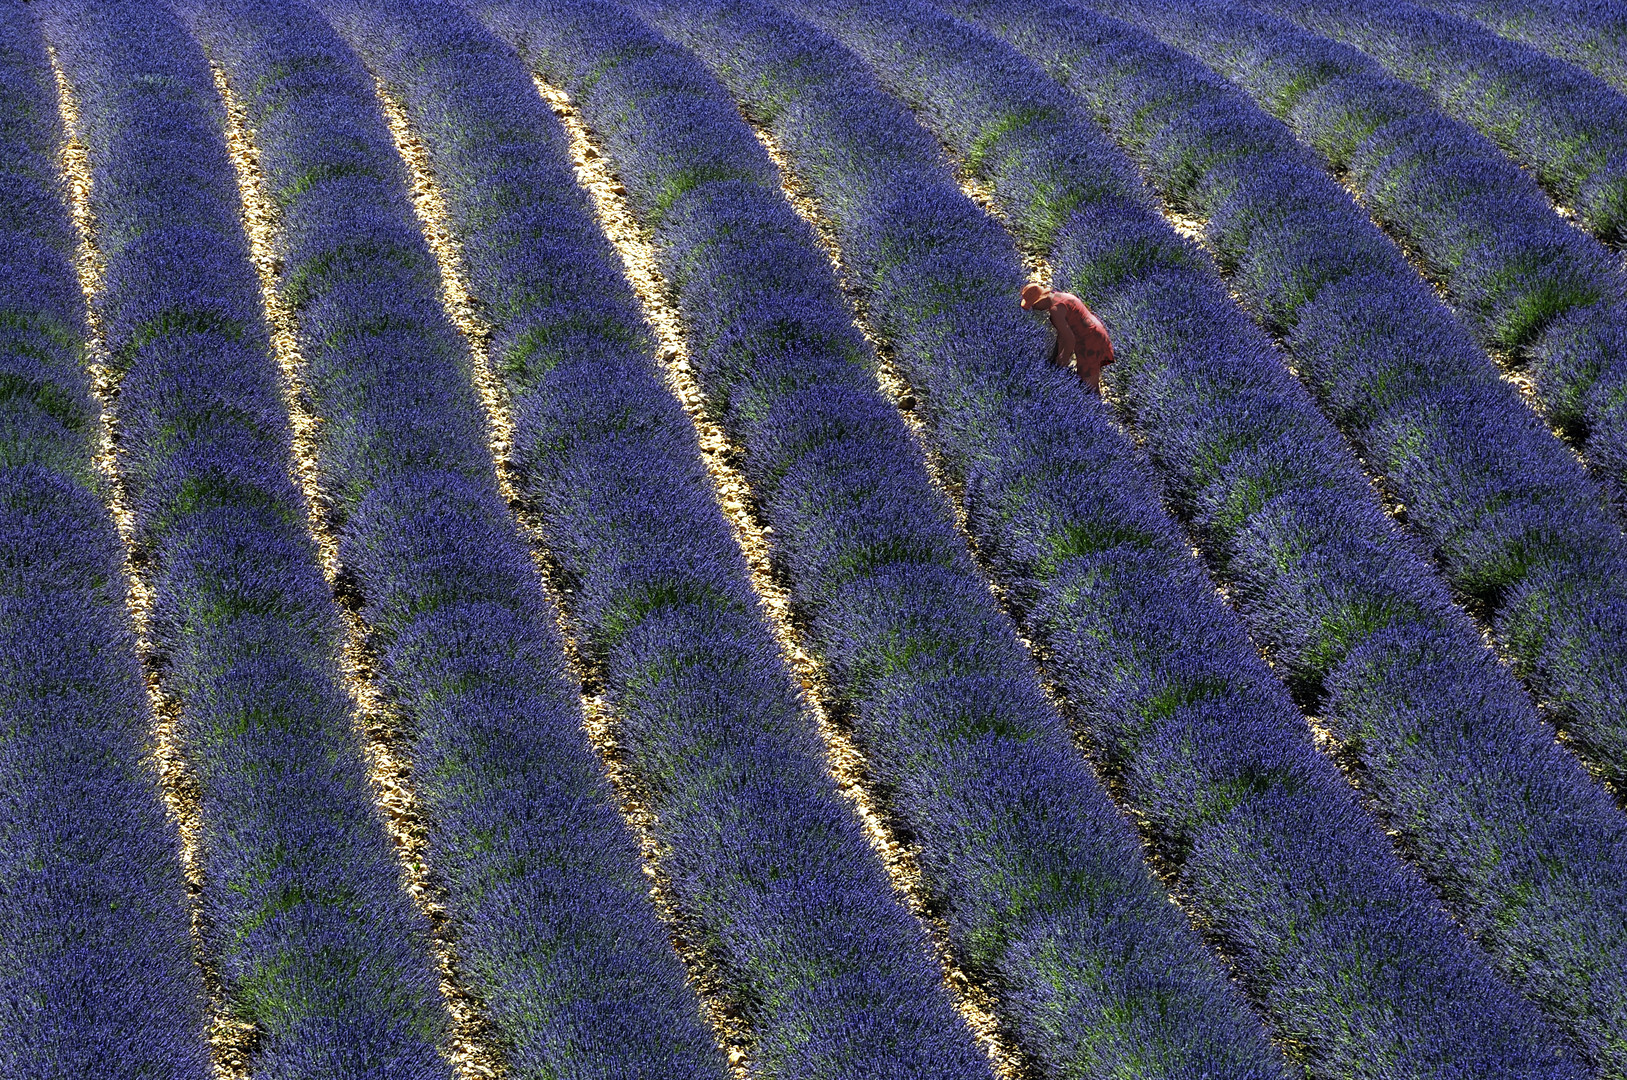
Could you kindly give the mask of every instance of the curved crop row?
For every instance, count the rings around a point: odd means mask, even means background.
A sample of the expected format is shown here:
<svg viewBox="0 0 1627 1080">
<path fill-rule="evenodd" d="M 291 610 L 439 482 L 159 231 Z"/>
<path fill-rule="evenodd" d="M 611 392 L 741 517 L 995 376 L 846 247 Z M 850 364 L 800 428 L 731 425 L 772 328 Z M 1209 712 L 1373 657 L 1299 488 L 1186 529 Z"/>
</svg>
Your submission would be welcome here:
<svg viewBox="0 0 1627 1080">
<path fill-rule="evenodd" d="M 1210 232 L 1223 260 L 1235 264 L 1230 283 L 1286 332 L 1301 374 L 1332 399 L 1333 410 L 1377 462 L 1442 560 L 1452 584 L 1488 603 L 1511 593 L 1499 630 L 1518 644 L 1530 634 L 1532 612 L 1542 612 L 1550 636 L 1594 647 L 1563 658 L 1561 669 L 1582 677 L 1559 687 L 1532 680 L 1562 714 L 1585 709 L 1575 742 L 1619 782 L 1627 768 L 1627 728 L 1620 713 L 1627 696 L 1627 660 L 1612 625 L 1627 608 L 1620 585 L 1627 576 L 1619 535 L 1575 465 L 1517 401 L 1447 313 L 1350 201 L 1274 122 L 1235 101 L 1235 92 L 1207 71 L 1127 25 L 1066 5 L 976 5 L 981 14 L 1002 24 L 1004 34 L 1071 77 L 1118 137 L 1130 143 L 1171 198 L 1211 217 Z M 1627 898 L 1627 822 L 1601 809 L 1601 796 L 1556 746 L 1503 760 L 1505 795 L 1526 783 L 1548 789 L 1544 807 L 1509 815 L 1498 798 L 1470 816 L 1475 830 L 1518 867 L 1553 864 L 1543 877 L 1558 896 L 1544 925 L 1529 926 L 1518 947 L 1522 968 L 1533 958 L 1561 955 L 1584 919 L 1597 929 L 1552 990 L 1554 1004 L 1588 987 L 1591 1005 L 1560 1009 L 1604 1046 L 1627 1036 L 1627 982 L 1613 973 L 1627 966 L 1627 926 L 1597 920 L 1596 910 L 1617 910 Z M 1432 805 L 1421 811 L 1454 833 L 1461 829 L 1460 810 Z M 1380 804 L 1394 808 L 1406 795 L 1386 790 L 1381 773 L 1373 790 Z M 1589 954 L 1615 957 L 1601 976 Z"/>
<path fill-rule="evenodd" d="M 1248 5 L 1294 20 L 1310 30 L 1363 50 L 1393 74 L 1430 92 L 1444 112 L 1471 125 L 1522 162 L 1600 238 L 1614 242 L 1627 241 L 1627 100 L 1592 75 L 1500 37 L 1486 28 L 1400 0 L 1247 0 Z"/>
<path fill-rule="evenodd" d="M 240 200 L 222 136 L 220 106 L 205 59 L 175 17 L 152 3 L 65 1 L 45 6 L 44 22 L 78 99 L 93 174 L 92 205 L 108 275 L 99 303 L 111 360 L 119 374 L 120 464 L 154 582 L 154 639 L 163 656 L 165 689 L 181 703 L 180 735 L 198 781 L 206 947 L 216 958 L 230 1010 L 257 1028 L 256 1076 L 446 1077 L 449 1071 L 435 1049 L 444 1021 L 425 939 L 373 803 L 336 657 L 339 624 L 290 473 L 288 421 L 239 216 Z"/>
<path fill-rule="evenodd" d="M 57 154 L 64 137 L 46 50 L 22 7 L 0 6 L 0 1075 L 51 1078 L 159 1076 L 197 1080 L 209 1075 L 202 985 L 191 954 L 178 843 L 148 759 L 152 718 L 129 625 L 123 547 L 98 491 L 94 459 L 102 422 L 81 363 L 86 335 L 85 304 L 74 269 L 75 243 Z"/>
<path fill-rule="evenodd" d="M 1481 606 L 1499 638 L 1586 761 L 1627 789 L 1627 546 L 1595 487 L 1394 247 L 1291 134 L 1212 72 L 1127 24 L 1061 2 L 993 5 L 981 0 L 954 0 L 946 6 L 972 12 L 1070 86 L 1144 165 L 1165 199 L 1208 219 L 1208 234 L 1233 288 L 1268 327 L 1280 333 L 1300 375 L 1384 478 L 1433 552 L 1449 584 Z M 1627 285 L 1601 248 L 1596 268 Z"/>
<path fill-rule="evenodd" d="M 470 17 L 446 6 L 402 0 L 391 5 L 332 5 L 341 26 L 405 104 L 431 154 L 477 290 L 497 322 L 492 355 L 514 413 L 517 464 L 567 581 L 579 637 L 597 661 L 663 847 L 663 868 L 738 990 L 754 1040 L 752 1063 L 767 1076 L 984 1076 L 988 1066 L 948 1001 L 919 924 L 901 907 L 854 814 L 836 792 L 814 724 L 766 622 L 703 465 L 693 425 L 657 375 L 651 335 L 570 171 L 563 133 L 513 53 Z"/>
<path fill-rule="evenodd" d="M 1408 244 L 1447 288 L 1472 329 L 1488 347 L 1509 349 L 1517 362 L 1529 365 L 1544 414 L 1582 448 L 1619 503 L 1627 502 L 1627 280 L 1615 255 L 1560 219 L 1534 180 L 1468 124 L 1445 117 L 1427 94 L 1387 74 L 1379 64 L 1348 46 L 1317 37 L 1283 20 L 1244 8 L 1145 2 L 1130 16 L 1166 41 L 1196 56 L 1242 87 L 1351 178 L 1374 215 Z M 1563 659 L 1534 661 L 1534 670 L 1566 668 Z M 1585 644 L 1585 638 L 1553 641 L 1561 653 Z M 1579 697 L 1572 707 L 1588 709 L 1598 694 Z"/>
<path fill-rule="evenodd" d="M 1583 68 L 1607 82 L 1618 91 L 1627 93 L 1627 15 L 1619 6 L 1590 0 L 1419 0 L 1425 6 L 1444 14 L 1475 20 L 1500 34 Z"/>
<path fill-rule="evenodd" d="M 1103 313 L 1121 349 L 1112 384 L 1144 434 L 1172 502 L 1204 538 L 1243 615 L 1293 684 L 1340 737 L 1405 846 L 1503 971 L 1602 1054 L 1622 1021 L 1621 990 L 1592 974 L 1599 942 L 1617 940 L 1615 874 L 1627 836 L 1622 818 L 1548 733 L 1506 671 L 1497 665 L 1424 565 L 1384 517 L 1351 456 L 1257 328 L 1231 303 L 1200 255 L 1163 225 L 1120 159 L 1052 82 L 988 35 L 914 3 L 824 4 L 809 0 L 807 10 L 869 61 L 882 82 L 905 99 L 983 176 L 1029 237 L 1047 238 L 1062 219 L 1057 252 L 1066 278 Z M 1572 903 L 1569 890 L 1583 885 L 1601 904 Z M 1368 1055 L 1358 1040 L 1343 1047 L 1355 1068 Z M 1551 857 L 1556 842 L 1568 863 Z"/>
<path fill-rule="evenodd" d="M 573 93 L 651 229 L 669 281 L 674 284 L 706 402 L 738 442 L 797 609 L 897 818 L 919 845 L 924 881 L 946 919 L 961 962 L 990 978 L 1017 1043 L 1052 1073 L 1135 1069 L 1145 1075 L 1279 1076 L 1283 1070 L 1262 1032 L 1146 869 L 1136 841 L 1100 789 L 1042 692 L 1009 622 L 1000 613 L 896 409 L 878 392 L 873 356 L 855 330 L 823 251 L 784 199 L 779 177 L 720 86 L 692 59 L 614 4 L 485 5 L 483 16 L 527 48 L 533 65 Z"/>
<path fill-rule="evenodd" d="M 1144 461 L 1079 390 L 1044 377 L 1034 325 L 1012 302 L 1024 276 L 1008 239 L 945 175 L 933 140 L 832 40 L 759 4 L 746 1 L 652 6 L 652 17 L 702 54 L 797 160 L 837 225 L 846 259 L 868 284 L 873 316 L 932 416 L 935 441 L 964 483 L 969 521 L 997 574 L 1024 609 L 1028 628 L 1049 647 L 1055 675 L 1201 921 L 1213 929 L 1282 1036 L 1320 1074 L 1361 1074 L 1362 1057 L 1479 1062 L 1492 1072 L 1532 1060 L 1474 1030 L 1485 1009 L 1525 1011 L 1489 974 L 1419 880 L 1402 867 L 1329 761 L 1315 750 L 1303 719 L 1198 568 L 1183 537 L 1163 516 Z"/>
<path fill-rule="evenodd" d="M 482 407 L 474 389 L 468 348 L 440 305 L 438 269 L 409 202 L 406 177 L 367 73 L 321 16 L 297 0 L 208 0 L 188 15 L 247 108 L 269 188 L 277 196 L 281 297 L 294 315 L 310 407 L 321 420 L 316 441 L 318 475 L 340 525 L 340 559 L 353 580 L 379 661 L 379 681 L 399 706 L 410 737 L 416 791 L 428 831 L 428 859 L 445 884 L 460 959 L 517 1076 L 721 1076 L 721 1065 L 681 966 L 648 899 L 638 850 L 583 729 L 579 689 L 565 670 L 563 644 L 524 540 L 499 494 Z"/>
</svg>

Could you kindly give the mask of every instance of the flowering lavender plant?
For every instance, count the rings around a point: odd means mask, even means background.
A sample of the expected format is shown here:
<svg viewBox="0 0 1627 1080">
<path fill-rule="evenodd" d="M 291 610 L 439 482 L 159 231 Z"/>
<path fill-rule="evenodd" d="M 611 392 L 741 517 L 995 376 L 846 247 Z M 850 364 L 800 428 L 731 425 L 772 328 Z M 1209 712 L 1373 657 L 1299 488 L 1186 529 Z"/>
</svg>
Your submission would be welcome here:
<svg viewBox="0 0 1627 1080">
<path fill-rule="evenodd" d="M 75 247 L 57 155 L 64 137 L 45 45 L 22 7 L 0 7 L 0 1075 L 47 1078 L 164 1076 L 200 1080 L 208 1074 L 201 981 L 191 955 L 177 837 L 166 815 L 150 759 L 152 719 L 129 626 L 123 547 L 101 498 L 93 460 L 103 429 L 81 362 L 86 336 L 85 307 L 73 266 Z"/>
<path fill-rule="evenodd" d="M 1619 815 L 1543 729 L 1518 689 L 1479 647 L 1472 629 L 1379 511 L 1350 457 L 1256 329 L 1223 294 L 1201 256 L 1156 218 L 1119 158 L 1102 145 L 1092 123 L 1041 73 L 985 34 L 919 4 L 809 4 L 803 9 L 864 56 L 879 79 L 979 168 L 1007 209 L 1037 238 L 1063 219 L 1058 256 L 1111 327 L 1121 358 L 1109 378 L 1144 434 L 1171 501 L 1197 527 L 1249 622 L 1316 712 L 1333 719 L 1366 770 L 1379 807 L 1403 828 L 1428 812 L 1422 866 L 1509 969 L 1555 940 L 1572 950 L 1570 986 L 1579 986 L 1584 940 L 1609 932 L 1609 871 L 1620 856 Z M 1304 821 L 1332 816 L 1284 809 L 1333 797 L 1284 767 L 1295 723 L 1263 676 L 1252 691 L 1274 704 L 1224 728 L 1216 701 L 1237 702 L 1248 648 L 1232 630 L 1234 655 L 1218 653 L 1224 619 L 1199 607 L 1189 618 L 1154 573 L 1152 529 L 1127 515 L 1050 539 L 1040 529 L 1002 545 L 1032 577 L 1012 594 L 1033 597 L 1031 623 L 1051 645 L 1086 718 L 1103 717 L 1096 736 L 1126 759 L 1127 789 L 1163 812 L 1148 812 L 1180 857 L 1188 843 L 1187 886 L 1237 938 L 1229 943 L 1245 979 L 1313 1045 L 1319 1069 L 1335 1071 L 1370 1054 L 1373 1035 L 1345 1040 L 1329 1022 L 1295 1022 L 1313 1010 L 1300 969 L 1287 969 L 1252 919 L 1270 925 L 1288 899 L 1268 885 L 1236 885 L 1259 841 L 1219 840 L 1270 806 L 1282 847 L 1267 847 L 1254 873 L 1275 874 L 1305 858 L 1298 881 L 1340 881 L 1359 898 L 1378 876 L 1324 863 L 1325 849 L 1303 845 Z M 1366 928 L 1365 956 L 1391 955 L 1397 982 L 1373 981 L 1368 994 L 1416 993 L 1406 1008 L 1373 1007 L 1393 1044 L 1424 1060 L 1461 1062 L 1471 1052 L 1517 1074 L 1554 1044 L 1539 1024 L 1522 1021 L 1531 1043 L 1477 1044 L 1487 1030 L 1476 1021 L 1410 1025 L 1433 1009 L 1455 1010 L 1459 992 L 1414 981 L 1436 962 L 1408 959 L 1415 949 L 1437 947 L 1455 955 L 1486 995 L 1517 1015 L 1528 1015 L 1441 926 L 1434 945 L 1374 910 L 1363 919 L 1354 901 L 1306 908 Z M 1507 820 L 1532 794 L 1579 806 L 1589 837 L 1566 843 L 1572 863 L 1560 872 L 1549 867 L 1551 836 L 1520 850 L 1525 872 L 1550 884 L 1509 890 L 1464 845 L 1519 842 L 1544 813 Z M 1019 415 L 1037 464 L 1013 464 L 994 524 L 1030 512 L 1047 465 L 1076 443 L 1088 461 L 1106 440 L 1034 430 L 1038 409 Z M 1526 940 L 1499 937 L 1495 918 L 1512 900 L 1546 912 L 1520 926 Z M 991 426 L 986 389 L 941 440 Z M 1440 726 L 1386 731 L 1383 706 L 1400 694 L 1411 703 L 1409 723 Z M 1574 881 L 1602 889 L 1597 908 L 1560 901 Z M 959 271 L 984 244 L 969 242 L 967 256 L 938 255 L 923 265 Z M 1456 775 L 1461 790 L 1487 792 L 1482 803 L 1447 796 L 1438 776 Z M 1131 631 L 1118 649 L 1088 618 L 1109 619 Z M 852 176 L 830 181 L 835 207 L 854 202 Z M 1001 492 L 968 468 L 968 501 Z M 1012 396 L 1033 397 L 1034 373 L 1017 370 Z M 941 363 L 921 363 L 929 403 L 946 399 L 929 385 Z M 1194 796 L 1194 775 L 1212 777 L 1213 802 Z M 1093 553 L 1103 562 L 1068 565 L 1051 554 Z M 973 226 L 942 223 L 932 236 L 970 235 Z M 1404 661 L 1429 640 L 1430 670 Z M 1118 477 L 1067 492 L 1127 489 Z M 1487 790 L 1512 768 L 1521 775 L 1494 797 Z M 1433 906 L 1415 881 L 1394 888 Z M 1478 687 L 1479 710 L 1462 707 L 1467 686 Z M 1356 670 L 1384 674 L 1385 683 L 1347 677 Z M 1467 881 L 1484 908 L 1460 903 Z M 991 362 L 968 365 L 985 387 Z M 1293 938 L 1317 956 L 1298 920 Z M 1556 979 L 1551 1007 L 1565 1015 Z M 938 200 L 892 197 L 887 206 Z M 866 145 L 908 145 L 868 135 Z M 1295 973 L 1274 997 L 1275 978 Z"/>
<path fill-rule="evenodd" d="M 119 462 L 154 585 L 153 627 L 167 690 L 180 704 L 179 734 L 198 786 L 205 937 L 233 1017 L 255 1025 L 257 1076 L 447 1077 L 450 1071 L 436 1048 L 444 1021 L 422 923 L 409 900 L 371 793 L 337 659 L 338 620 L 290 473 L 288 421 L 240 219 L 241 204 L 221 130 L 221 108 L 204 56 L 179 22 L 163 7 L 130 1 L 45 4 L 43 22 L 78 98 L 93 173 L 92 200 L 108 277 L 98 302 L 112 362 L 121 374 Z"/>
<path fill-rule="evenodd" d="M 1515 3 L 1510 0 L 1421 0 L 1422 5 L 1444 14 L 1475 20 L 1503 36 L 1533 47 L 1549 55 L 1582 67 L 1611 85 L 1616 91 L 1627 93 L 1627 55 L 1622 47 L 1627 43 L 1627 18 L 1619 6 L 1588 0 L 1529 0 Z"/>
<path fill-rule="evenodd" d="M 1596 235 L 1612 241 L 1627 240 L 1627 100 L 1598 78 L 1462 19 L 1402 0 L 1249 0 L 1249 6 L 1298 21 L 1307 29 L 1363 50 L 1395 75 L 1430 92 L 1444 112 L 1479 129 L 1535 173 L 1540 181 L 1568 204 Z"/>
<path fill-rule="evenodd" d="M 193 5 L 189 15 L 243 97 L 268 186 L 278 199 L 282 298 L 294 313 L 312 410 L 320 417 L 317 470 L 342 524 L 340 554 L 381 660 L 380 677 L 411 731 L 415 786 L 429 833 L 428 858 L 446 885 L 461 963 L 518 1075 L 719 1077 L 722 1064 L 651 904 L 638 853 L 582 728 L 579 689 L 567 675 L 552 606 L 498 489 L 467 348 L 440 303 L 438 269 L 408 201 L 406 177 L 365 70 L 322 16 L 295 0 Z"/>
<path fill-rule="evenodd" d="M 947 921 L 959 960 L 997 985 L 1019 1044 L 1049 1068 L 1137 1067 L 1178 1076 L 1200 1067 L 1227 1076 L 1281 1076 L 1283 1067 L 1140 862 L 1136 844 L 1080 759 L 974 565 L 897 412 L 877 391 L 871 353 L 853 328 L 823 252 L 783 199 L 779 178 L 724 92 L 700 65 L 615 5 L 534 7 L 493 3 L 478 8 L 486 20 L 526 48 L 534 68 L 571 91 L 652 231 L 663 268 L 677 291 L 706 404 L 735 437 L 799 617 L 896 819 L 918 843 L 924 883 Z"/>
<path fill-rule="evenodd" d="M 496 325 L 491 357 L 515 420 L 516 466 L 568 588 L 571 621 L 604 682 L 627 756 L 645 791 L 666 874 L 750 1028 L 753 1065 L 776 1076 L 979 1076 L 988 1066 L 946 998 L 919 927 L 897 900 L 852 811 L 835 791 L 811 716 L 780 655 L 700 458 L 693 426 L 659 376 L 649 331 L 570 171 L 563 134 L 512 52 L 466 15 L 442 6 L 404 1 L 387 8 L 333 5 L 329 9 L 421 127 L 476 289 Z"/>
<path fill-rule="evenodd" d="M 1398 282 L 1407 273 L 1372 243 L 1359 243 L 1361 227 L 1326 180 L 1318 182 L 1284 147 L 1262 162 L 1245 134 L 1263 126 L 1218 103 L 1195 125 L 1168 113 L 1155 149 L 1181 196 L 1213 208 L 1215 244 L 1240 264 L 1234 279 L 1255 291 L 1278 280 L 1299 283 L 1301 298 L 1285 329 L 1290 349 L 1325 401 L 1377 463 L 1442 562 L 1450 582 L 1483 610 L 1519 670 L 1594 769 L 1620 787 L 1627 778 L 1627 656 L 1623 652 L 1622 544 L 1618 529 L 1540 431 L 1519 419 L 1511 390 L 1501 388 L 1424 291 Z M 1627 411 L 1617 406 L 1627 369 L 1620 344 L 1627 340 L 1627 280 L 1614 255 L 1558 219 L 1532 180 L 1465 125 L 1443 118 L 1423 93 L 1399 83 L 1352 49 L 1316 38 L 1278 19 L 1245 10 L 1144 3 L 1135 12 L 1149 29 L 1217 65 L 1360 182 L 1370 206 L 1450 284 L 1468 325 L 1488 346 L 1513 349 L 1531 365 L 1549 419 L 1570 429 L 1619 499 L 1627 458 Z M 1232 151 L 1256 166 L 1253 172 L 1226 164 L 1175 182 L 1184 130 L 1213 130 L 1234 115 Z M 1216 101 L 1225 90 L 1202 75 L 1172 75 L 1187 89 Z M 1290 278 L 1251 270 L 1287 259 L 1307 268 Z M 1333 253 L 1329 223 L 1342 218 L 1347 255 Z M 1268 229 L 1287 240 L 1253 247 L 1244 241 Z M 1313 228 L 1318 243 L 1294 243 Z"/>
</svg>

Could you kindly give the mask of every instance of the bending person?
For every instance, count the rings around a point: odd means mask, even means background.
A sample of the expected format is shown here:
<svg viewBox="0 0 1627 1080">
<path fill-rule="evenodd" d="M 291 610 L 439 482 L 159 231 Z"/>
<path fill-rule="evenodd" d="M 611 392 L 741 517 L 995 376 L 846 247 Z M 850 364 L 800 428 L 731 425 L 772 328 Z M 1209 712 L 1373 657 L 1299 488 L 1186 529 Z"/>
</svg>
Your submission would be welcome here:
<svg viewBox="0 0 1627 1080">
<path fill-rule="evenodd" d="M 1067 292 L 1058 292 L 1037 284 L 1029 284 L 1022 290 L 1021 305 L 1024 309 L 1048 312 L 1057 337 L 1050 358 L 1052 364 L 1064 367 L 1072 360 L 1079 379 L 1100 394 L 1100 370 L 1114 359 L 1112 344 L 1104 325 L 1077 296 Z"/>
</svg>

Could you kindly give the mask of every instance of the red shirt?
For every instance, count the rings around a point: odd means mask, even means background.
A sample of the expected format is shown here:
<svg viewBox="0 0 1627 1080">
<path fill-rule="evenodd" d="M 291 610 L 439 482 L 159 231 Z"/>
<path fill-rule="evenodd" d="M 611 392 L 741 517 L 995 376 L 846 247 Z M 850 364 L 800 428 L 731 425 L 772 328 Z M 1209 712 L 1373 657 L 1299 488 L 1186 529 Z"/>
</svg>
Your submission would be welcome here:
<svg viewBox="0 0 1627 1080">
<path fill-rule="evenodd" d="M 1077 369 L 1082 378 L 1089 369 L 1102 367 L 1113 362 L 1113 349 L 1105 326 L 1078 297 L 1069 292 L 1051 292 L 1050 318 L 1058 339 L 1057 362 L 1064 364 L 1077 353 L 1078 358 Z"/>
</svg>

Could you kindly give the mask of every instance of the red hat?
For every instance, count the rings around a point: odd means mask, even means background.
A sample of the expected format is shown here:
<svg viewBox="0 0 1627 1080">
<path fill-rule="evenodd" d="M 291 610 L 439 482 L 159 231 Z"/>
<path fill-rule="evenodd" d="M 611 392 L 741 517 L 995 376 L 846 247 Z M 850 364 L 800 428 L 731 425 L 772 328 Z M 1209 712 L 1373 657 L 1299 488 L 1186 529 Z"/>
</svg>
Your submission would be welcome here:
<svg viewBox="0 0 1627 1080">
<path fill-rule="evenodd" d="M 1050 294 L 1050 290 L 1042 285 L 1030 283 L 1022 289 L 1020 305 L 1025 309 L 1030 309 L 1039 301 Z"/>
</svg>

